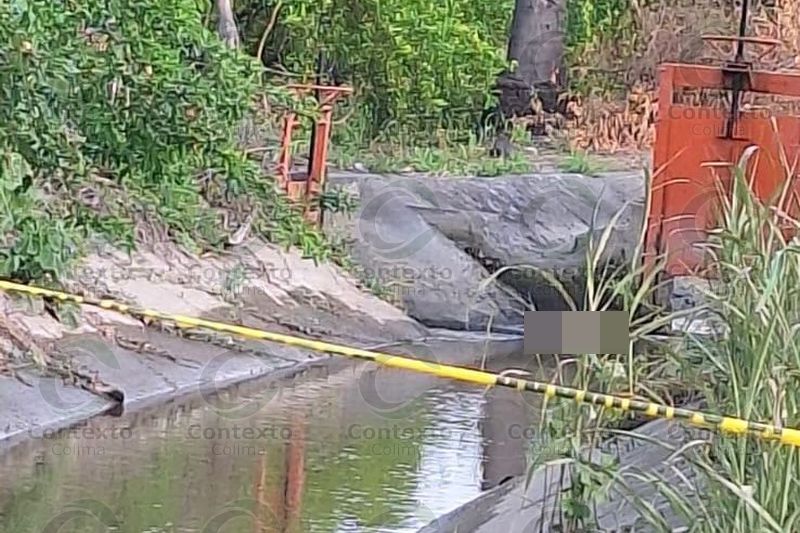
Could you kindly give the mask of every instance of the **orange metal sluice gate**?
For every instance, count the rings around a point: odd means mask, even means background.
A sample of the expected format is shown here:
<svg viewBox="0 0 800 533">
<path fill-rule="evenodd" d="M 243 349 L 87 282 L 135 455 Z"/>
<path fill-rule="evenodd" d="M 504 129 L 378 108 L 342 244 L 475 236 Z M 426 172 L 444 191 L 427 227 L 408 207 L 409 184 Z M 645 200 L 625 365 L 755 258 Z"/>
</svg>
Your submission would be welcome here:
<svg viewBox="0 0 800 533">
<path fill-rule="evenodd" d="M 324 190 L 326 174 L 329 141 L 332 128 L 332 115 L 335 101 L 342 96 L 352 93 L 352 88 L 343 86 L 301 85 L 294 84 L 287 87 L 301 97 L 311 92 L 316 93 L 320 117 L 313 125 L 308 167 L 306 171 L 293 171 L 291 145 L 293 132 L 300 126 L 299 118 L 295 112 L 289 111 L 284 117 L 283 135 L 278 166 L 279 185 L 287 195 L 290 200 L 303 205 L 306 219 L 313 224 L 321 224 L 322 214 L 317 202 Z"/>
<path fill-rule="evenodd" d="M 744 59 L 744 44 L 775 46 L 779 42 L 744 37 L 747 5 L 744 1 L 739 37 L 705 37 L 709 41 L 734 42 L 738 50 L 734 60 L 719 67 L 683 64 L 666 64 L 661 67 L 652 179 L 644 258 L 645 266 L 653 267 L 658 257 L 666 257 L 666 276 L 711 276 L 704 269 L 707 255 L 701 248 L 715 224 L 720 191 L 731 192 L 733 169 L 748 146 L 756 145 L 758 149 L 748 163 L 746 177 L 755 196 L 761 201 L 773 203 L 787 181 L 784 157 L 792 168 L 800 155 L 800 118 L 794 113 L 776 113 L 761 109 L 740 109 L 740 96 L 744 93 L 800 98 L 800 73 L 780 73 L 753 69 Z M 728 93 L 731 98 L 730 109 L 721 111 L 717 106 L 676 103 L 676 97 L 683 89 L 709 89 Z M 780 208 L 791 216 L 800 216 L 799 188 L 796 168 L 787 194 Z"/>
</svg>

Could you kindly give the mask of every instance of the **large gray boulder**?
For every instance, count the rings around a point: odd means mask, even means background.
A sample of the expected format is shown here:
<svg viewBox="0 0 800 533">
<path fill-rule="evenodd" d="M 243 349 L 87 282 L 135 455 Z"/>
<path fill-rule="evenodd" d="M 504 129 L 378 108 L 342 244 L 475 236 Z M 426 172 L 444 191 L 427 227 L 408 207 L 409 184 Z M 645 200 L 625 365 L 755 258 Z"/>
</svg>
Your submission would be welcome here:
<svg viewBox="0 0 800 533">
<path fill-rule="evenodd" d="M 363 274 L 390 289 L 405 311 L 412 317 L 419 317 L 427 326 L 453 329 L 483 329 L 490 322 L 505 326 L 520 322 L 522 306 L 511 290 L 493 284 L 480 291 L 481 283 L 489 278 L 487 271 L 456 242 L 427 220 L 425 208 L 437 205 L 439 201 L 421 181 L 379 179 L 361 180 L 359 186 L 360 206 L 356 215 L 338 223 L 346 228 L 345 234 L 350 238 L 350 251 L 354 260 L 362 267 Z"/>
<path fill-rule="evenodd" d="M 327 231 L 346 236 L 353 257 L 367 273 L 382 283 L 401 287 L 400 300 L 408 315 L 428 325 L 461 329 L 485 328 L 489 322 L 502 327 L 521 325 L 523 308 L 566 309 L 565 301 L 535 269 L 551 272 L 565 285 L 574 298 L 581 299 L 587 251 L 592 234 L 597 242 L 619 211 L 604 258 L 617 261 L 628 259 L 638 240 L 644 213 L 644 177 L 642 173 L 628 172 L 589 177 L 576 174 L 529 175 L 494 178 L 437 178 L 422 176 L 334 175 L 330 182 L 360 197 L 356 214 L 328 216 Z M 531 266 L 535 268 L 506 273 L 499 278 L 501 283 L 487 283 L 498 268 Z"/>
</svg>

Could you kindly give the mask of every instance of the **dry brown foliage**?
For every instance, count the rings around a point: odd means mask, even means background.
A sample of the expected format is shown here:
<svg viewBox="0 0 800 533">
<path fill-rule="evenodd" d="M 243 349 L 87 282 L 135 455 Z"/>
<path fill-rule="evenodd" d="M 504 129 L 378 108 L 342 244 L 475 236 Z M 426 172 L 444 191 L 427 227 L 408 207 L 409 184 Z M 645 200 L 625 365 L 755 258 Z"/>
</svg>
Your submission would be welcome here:
<svg viewBox="0 0 800 533">
<path fill-rule="evenodd" d="M 580 75 L 589 71 L 606 73 L 615 82 L 629 88 L 625 97 L 602 94 L 572 99 L 570 110 L 574 115 L 568 122 L 567 137 L 573 148 L 604 152 L 650 149 L 654 138 L 654 123 L 657 104 L 655 93 L 658 66 L 665 62 L 681 62 L 711 64 L 733 57 L 733 45 L 712 46 L 702 40 L 703 35 L 736 35 L 738 28 L 738 9 L 732 9 L 732 1 L 709 0 L 690 2 L 683 0 L 666 0 L 647 6 L 640 0 L 636 0 L 634 8 L 634 31 L 629 43 L 600 43 L 583 56 L 590 67 L 578 65 L 574 69 Z M 800 68 L 800 0 L 779 0 L 770 6 L 758 2 L 751 10 L 749 34 L 758 37 L 780 40 L 784 46 L 771 49 L 752 47 L 752 54 L 756 68 L 781 71 Z M 782 112 L 797 112 L 797 102 L 788 104 L 778 98 L 751 98 L 744 103 L 754 106 L 780 106 Z"/>
<path fill-rule="evenodd" d="M 629 93 L 625 103 L 603 101 L 602 97 L 596 96 L 589 97 L 585 103 L 578 99 L 569 103 L 571 114 L 575 116 L 569 121 L 568 138 L 572 147 L 576 149 L 600 152 L 613 152 L 625 149 L 643 150 L 650 146 L 654 137 L 654 119 L 655 105 L 652 91 L 642 84 L 637 84 Z"/>
</svg>

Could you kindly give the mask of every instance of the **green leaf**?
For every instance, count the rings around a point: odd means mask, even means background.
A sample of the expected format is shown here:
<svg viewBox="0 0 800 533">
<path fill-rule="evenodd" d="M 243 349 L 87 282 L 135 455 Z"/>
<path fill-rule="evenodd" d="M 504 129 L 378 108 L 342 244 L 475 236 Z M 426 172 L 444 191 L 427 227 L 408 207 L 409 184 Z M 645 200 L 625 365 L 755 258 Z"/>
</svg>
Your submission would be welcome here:
<svg viewBox="0 0 800 533">
<path fill-rule="evenodd" d="M 24 157 L 17 153 L 12 151 L 6 155 L 3 171 L 3 187 L 7 190 L 14 191 L 22 186 L 26 177 L 31 176 L 32 172 L 31 166 L 27 162 Z"/>
</svg>

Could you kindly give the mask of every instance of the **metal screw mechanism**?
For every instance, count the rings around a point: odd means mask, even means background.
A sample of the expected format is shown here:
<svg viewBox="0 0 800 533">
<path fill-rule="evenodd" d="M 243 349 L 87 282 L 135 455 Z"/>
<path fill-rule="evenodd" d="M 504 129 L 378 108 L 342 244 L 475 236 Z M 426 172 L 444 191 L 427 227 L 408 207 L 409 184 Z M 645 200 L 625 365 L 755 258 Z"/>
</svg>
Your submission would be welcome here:
<svg viewBox="0 0 800 533">
<path fill-rule="evenodd" d="M 748 8 L 749 0 L 742 0 L 742 3 L 738 34 L 736 37 L 724 36 L 703 36 L 704 41 L 722 41 L 727 42 L 736 41 L 734 60 L 725 62 L 721 68 L 725 82 L 725 86 L 731 93 L 730 111 L 726 119 L 724 139 L 734 139 L 735 127 L 740 115 L 741 99 L 741 94 L 750 89 L 752 62 L 745 60 L 745 44 L 754 44 L 772 47 L 778 46 L 782 43 L 776 40 L 747 37 Z"/>
</svg>

